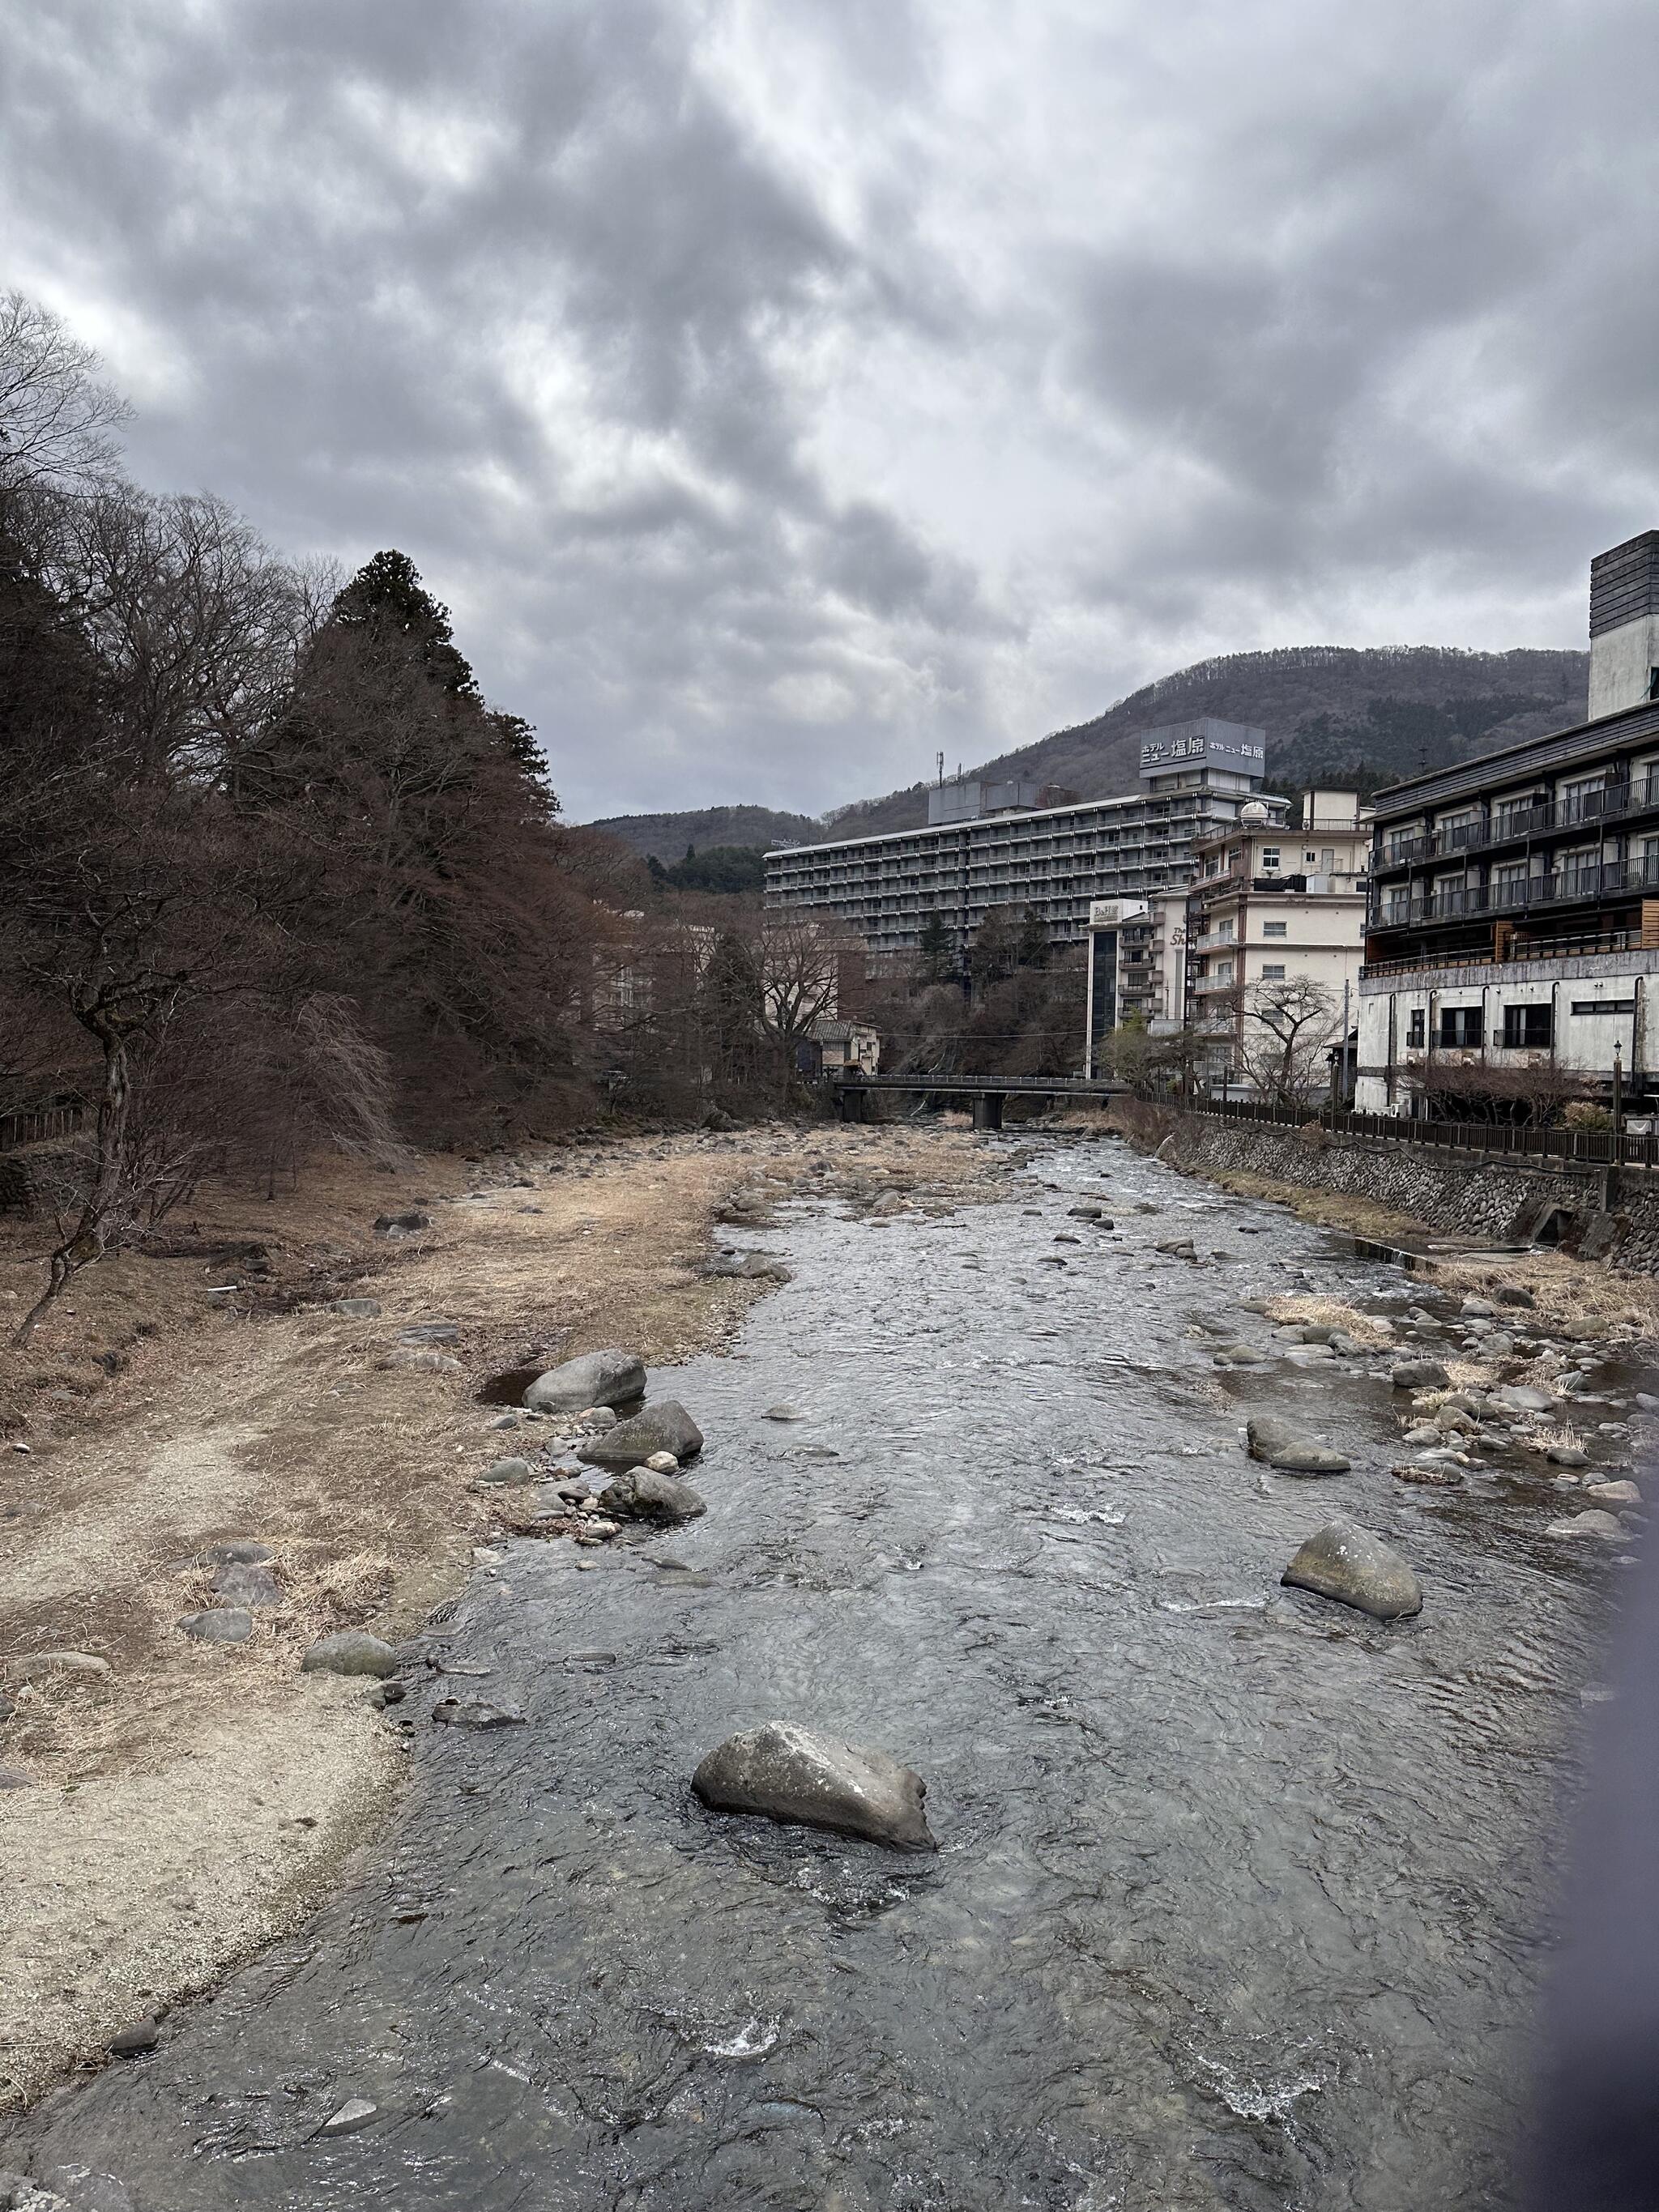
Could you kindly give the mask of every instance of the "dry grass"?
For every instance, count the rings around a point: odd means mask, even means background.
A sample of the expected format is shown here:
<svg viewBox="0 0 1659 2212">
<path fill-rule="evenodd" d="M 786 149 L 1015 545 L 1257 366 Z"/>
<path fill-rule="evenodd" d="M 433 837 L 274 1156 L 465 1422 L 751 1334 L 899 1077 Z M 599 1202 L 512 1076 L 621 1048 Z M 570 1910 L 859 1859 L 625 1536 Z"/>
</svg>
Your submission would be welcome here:
<svg viewBox="0 0 1659 2212">
<path fill-rule="evenodd" d="M 195 1244 L 262 1243 L 270 1265 L 233 1310 L 208 1307 L 203 1287 L 238 1273 L 211 1256 L 115 1261 L 87 1273 L 25 1355 L 9 1354 L 0 1410 L 27 1455 L 0 1449 L 0 1656 L 77 1648 L 109 1660 L 107 1677 L 19 1689 L 3 1754 L 33 1785 L 1 1798 L 9 1833 L 0 1869 L 0 2107 L 37 2093 L 64 2064 L 96 2052 L 126 2017 L 199 1987 L 299 1910 L 394 1792 L 402 1754 L 361 1685 L 298 1676 L 301 1651 L 319 1632 L 360 1621 L 398 1641 L 460 1583 L 501 1501 L 468 1486 L 495 1451 L 477 1389 L 494 1372 L 623 1342 L 659 1367 L 722 1341 L 766 1285 L 697 1274 L 714 1213 L 739 1183 L 860 1197 L 904 1183 L 928 1203 L 956 1203 L 984 1188 L 985 1155 L 952 1134 L 835 1128 L 759 1131 L 737 1143 L 681 1139 L 526 1158 L 533 1188 L 503 1169 L 427 1158 L 397 1180 L 336 1162 L 276 1202 L 228 1188 L 204 1192 L 192 1228 Z M 270 1544 L 284 1595 L 242 1647 L 202 1646 L 179 1636 L 177 1620 L 210 1599 L 204 1547 L 236 1535 Z M 400 1325 L 441 1317 L 458 1324 L 459 1373 L 379 1367 Z M 0 1258 L 0 1318 L 33 1292 L 45 1237 L 12 1229 Z M 428 1198 L 434 1229 L 403 1244 L 375 1238 L 373 1221 Z M 343 1289 L 381 1301 L 380 1319 L 350 1319 L 317 1302 Z"/>
<path fill-rule="evenodd" d="M 1395 1333 L 1353 1306 L 1336 1298 L 1309 1294 L 1287 1294 L 1268 1298 L 1263 1302 L 1267 1316 L 1280 1324 L 1298 1323 L 1328 1327 L 1350 1335 L 1356 1342 L 1374 1349 L 1395 1344 Z"/>
</svg>

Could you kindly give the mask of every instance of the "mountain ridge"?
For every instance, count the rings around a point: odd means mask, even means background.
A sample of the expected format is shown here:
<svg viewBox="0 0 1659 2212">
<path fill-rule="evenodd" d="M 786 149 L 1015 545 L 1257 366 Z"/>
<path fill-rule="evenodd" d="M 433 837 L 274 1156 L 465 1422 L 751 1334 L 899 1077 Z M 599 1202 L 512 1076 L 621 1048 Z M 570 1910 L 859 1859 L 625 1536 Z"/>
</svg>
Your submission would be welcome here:
<svg viewBox="0 0 1659 2212">
<path fill-rule="evenodd" d="M 1283 786 L 1358 781 L 1367 789 L 1566 726 L 1584 718 L 1588 679 L 1587 653 L 1525 647 L 1496 653 L 1458 647 L 1310 646 L 1216 656 L 1144 685 L 1096 716 L 1000 753 L 966 772 L 1000 779 L 1023 775 L 1074 789 L 1084 799 L 1119 795 L 1137 787 L 1139 732 L 1206 715 L 1266 728 L 1267 781 Z M 911 829 L 926 823 L 926 781 L 814 817 L 742 806 L 611 818 L 592 824 L 662 860 L 679 860 L 686 844 L 804 843 Z"/>
</svg>

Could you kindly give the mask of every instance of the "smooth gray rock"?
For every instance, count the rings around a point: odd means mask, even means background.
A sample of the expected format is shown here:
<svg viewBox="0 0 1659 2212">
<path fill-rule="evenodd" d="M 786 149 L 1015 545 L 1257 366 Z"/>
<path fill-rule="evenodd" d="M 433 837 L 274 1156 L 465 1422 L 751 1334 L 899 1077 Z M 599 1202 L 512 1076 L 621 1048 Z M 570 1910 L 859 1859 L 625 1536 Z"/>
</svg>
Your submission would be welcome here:
<svg viewBox="0 0 1659 2212">
<path fill-rule="evenodd" d="M 857 1747 L 786 1722 L 774 1721 L 728 1739 L 700 1762 L 692 1778 L 693 1790 L 709 1807 L 857 1835 L 899 1848 L 924 1850 L 938 1848 L 925 1816 L 926 1784 L 917 1774 L 882 1752 Z"/>
<path fill-rule="evenodd" d="M 656 1452 L 669 1452 L 681 1463 L 701 1450 L 705 1439 L 684 1407 L 674 1401 L 661 1401 L 599 1434 L 584 1438 L 578 1445 L 577 1456 L 587 1463 L 627 1469 L 641 1465 Z"/>
<path fill-rule="evenodd" d="M 1574 1538 L 1590 1537 L 1610 1541 L 1626 1541 L 1628 1533 L 1614 1514 L 1599 1509 L 1584 1511 L 1565 1520 L 1549 1524 L 1547 1533 L 1552 1536 Z"/>
<path fill-rule="evenodd" d="M 0 1766 L 0 1791 L 17 1790 L 32 1786 L 32 1777 L 22 1769 L 9 1766 Z"/>
<path fill-rule="evenodd" d="M 508 1456 L 495 1461 L 484 1469 L 477 1479 L 481 1484 L 494 1486 L 520 1486 L 536 1480 L 536 1471 L 528 1460 L 520 1456 Z"/>
<path fill-rule="evenodd" d="M 1400 1553 L 1346 1516 L 1339 1516 L 1305 1540 L 1282 1575 L 1281 1582 L 1350 1606 L 1384 1621 L 1413 1615 L 1421 1611 L 1422 1594 L 1417 1577 Z"/>
<path fill-rule="evenodd" d="M 87 1678 L 106 1676 L 111 1671 L 110 1662 L 94 1655 L 70 1650 L 52 1650 L 20 1656 L 10 1662 L 7 1669 L 10 1680 L 31 1683 L 59 1675 L 78 1676 Z"/>
<path fill-rule="evenodd" d="M 1255 1416 L 1247 1422 L 1248 1449 L 1250 1456 L 1283 1472 L 1304 1475 L 1335 1474 L 1349 1471 L 1352 1462 L 1346 1455 L 1297 1432 L 1273 1417 Z"/>
<path fill-rule="evenodd" d="M 360 1629 L 346 1629 L 324 1636 L 310 1644 L 301 1661 L 301 1672 L 325 1672 L 342 1675 L 383 1678 L 393 1673 L 398 1662 L 393 1648 L 369 1632 Z"/>
<path fill-rule="evenodd" d="M 227 1606 L 254 1609 L 272 1607 L 282 1604 L 283 1592 L 269 1568 L 262 1565 L 234 1563 L 221 1567 L 212 1578 L 212 1593 Z"/>
<path fill-rule="evenodd" d="M 1414 1359 L 1399 1362 L 1391 1369 L 1390 1380 L 1395 1389 L 1415 1390 L 1445 1388 L 1450 1382 L 1448 1372 L 1441 1362 L 1427 1359 Z"/>
<path fill-rule="evenodd" d="M 110 2039 L 107 2048 L 112 2056 L 129 2057 L 141 2055 L 155 2049 L 160 2039 L 159 2024 L 153 2016 L 145 2016 L 125 2026 Z"/>
<path fill-rule="evenodd" d="M 1621 1479 L 1587 1483 L 1584 1493 L 1602 1507 L 1640 1507 L 1642 1497 L 1638 1485 L 1633 1480 Z"/>
<path fill-rule="evenodd" d="M 396 1239 L 432 1227 L 431 1217 L 417 1209 L 411 1209 L 402 1213 L 378 1218 L 374 1225 L 376 1233 Z"/>
<path fill-rule="evenodd" d="M 271 1548 L 260 1541 L 250 1539 L 234 1539 L 207 1547 L 204 1556 L 208 1564 L 217 1566 L 263 1565 L 271 1560 L 275 1555 Z"/>
<path fill-rule="evenodd" d="M 344 1297 L 331 1301 L 331 1310 L 343 1317 L 353 1318 L 379 1318 L 382 1310 L 380 1301 L 372 1297 Z"/>
<path fill-rule="evenodd" d="M 642 1396 L 646 1387 L 646 1369 L 636 1353 L 617 1350 L 600 1350 L 568 1360 L 543 1373 L 524 1391 L 523 1405 L 534 1410 L 578 1413 L 598 1405 L 615 1408 Z"/>
<path fill-rule="evenodd" d="M 599 1509 L 622 1518 L 678 1522 L 698 1517 L 706 1511 L 706 1502 L 694 1488 L 676 1477 L 641 1466 L 610 1482 L 599 1494 Z"/>
<path fill-rule="evenodd" d="M 1491 1395 L 1491 1404 L 1510 1412 L 1540 1413 L 1553 1412 L 1558 1401 L 1553 1394 L 1531 1386 L 1509 1385 L 1494 1389 Z"/>
<path fill-rule="evenodd" d="M 250 1612 L 240 1605 L 210 1608 L 181 1617 L 177 1625 L 185 1634 L 195 1639 L 212 1643 L 227 1644 L 245 1642 L 252 1636 L 253 1626 Z"/>
</svg>

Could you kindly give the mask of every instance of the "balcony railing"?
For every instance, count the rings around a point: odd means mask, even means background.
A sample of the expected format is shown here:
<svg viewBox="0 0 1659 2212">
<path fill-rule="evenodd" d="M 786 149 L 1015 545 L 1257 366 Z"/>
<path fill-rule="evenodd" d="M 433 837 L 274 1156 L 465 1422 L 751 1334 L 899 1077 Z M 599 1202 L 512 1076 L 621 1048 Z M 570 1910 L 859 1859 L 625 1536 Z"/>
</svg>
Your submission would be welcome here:
<svg viewBox="0 0 1659 2212">
<path fill-rule="evenodd" d="M 1659 890 L 1659 860 L 1635 863 L 1614 862 L 1559 875 L 1530 877 L 1513 881 L 1443 890 L 1425 899 L 1385 902 L 1374 895 L 1368 906 L 1367 927 L 1373 929 L 1420 926 L 1426 922 L 1533 910 L 1542 907 Z"/>
<path fill-rule="evenodd" d="M 1406 866 L 1458 855 L 1486 848 L 1659 809 L 1659 777 L 1619 785 L 1549 804 L 1502 810 L 1484 819 L 1416 837 L 1390 840 L 1379 849 L 1375 865 L 1382 867 Z"/>
<path fill-rule="evenodd" d="M 1421 971 L 1501 966 L 1527 962 L 1624 952 L 1640 949 L 1642 941 L 1639 931 L 1575 933 L 1537 942 L 1512 937 L 1501 953 L 1486 949 L 1441 951 L 1364 963 L 1359 971 L 1362 981 Z"/>
</svg>

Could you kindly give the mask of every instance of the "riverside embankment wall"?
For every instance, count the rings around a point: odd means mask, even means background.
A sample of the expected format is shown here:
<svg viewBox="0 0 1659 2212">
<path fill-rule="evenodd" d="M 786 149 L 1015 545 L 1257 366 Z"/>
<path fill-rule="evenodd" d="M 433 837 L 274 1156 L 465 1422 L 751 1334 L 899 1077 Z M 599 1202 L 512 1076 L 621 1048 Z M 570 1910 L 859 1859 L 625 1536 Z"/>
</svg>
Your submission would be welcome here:
<svg viewBox="0 0 1659 2212">
<path fill-rule="evenodd" d="M 1279 1183 L 1364 1199 L 1450 1233 L 1487 1237 L 1500 1243 L 1528 1240 L 1556 1211 L 1571 1215 L 1580 1231 L 1589 1228 L 1589 1249 L 1620 1268 L 1659 1273 L 1659 1176 L 1626 1170 L 1609 1194 L 1607 1170 L 1598 1166 L 1556 1162 L 1547 1167 L 1508 1159 L 1190 1115 L 1179 1120 L 1164 1148 L 1164 1158 L 1200 1175 L 1249 1175 Z"/>
</svg>

